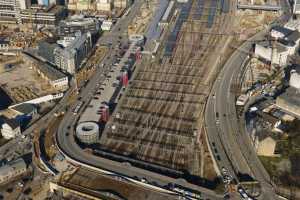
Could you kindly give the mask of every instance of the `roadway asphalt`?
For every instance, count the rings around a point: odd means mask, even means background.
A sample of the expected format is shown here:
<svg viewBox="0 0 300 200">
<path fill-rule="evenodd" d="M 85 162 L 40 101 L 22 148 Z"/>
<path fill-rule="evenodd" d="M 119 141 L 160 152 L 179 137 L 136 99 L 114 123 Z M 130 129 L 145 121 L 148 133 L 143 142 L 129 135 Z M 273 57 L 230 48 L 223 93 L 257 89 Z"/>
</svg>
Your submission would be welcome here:
<svg viewBox="0 0 300 200">
<path fill-rule="evenodd" d="M 258 158 L 242 123 L 238 121 L 235 104 L 235 95 L 231 91 L 231 84 L 235 81 L 237 76 L 242 69 L 244 64 L 247 60 L 248 56 L 245 52 L 249 51 L 251 47 L 251 42 L 245 42 L 239 49 L 244 51 L 235 51 L 231 57 L 227 61 L 214 84 L 213 88 L 207 102 L 206 107 L 205 123 L 210 145 L 216 161 L 219 168 L 225 167 L 235 179 L 239 173 L 244 174 L 248 174 L 256 180 L 260 182 L 262 191 L 258 199 L 271 200 L 278 198 L 274 191 L 268 174 Z M 281 0 L 280 3 L 283 9 L 282 11 L 283 15 L 275 22 L 281 24 L 290 18 L 290 8 L 288 2 L 285 0 Z M 262 31 L 248 40 L 253 41 L 262 39 L 266 31 Z"/>
<path fill-rule="evenodd" d="M 241 127 L 241 124 L 238 120 L 235 104 L 235 95 L 231 91 L 231 84 L 235 81 L 237 75 L 242 69 L 243 63 L 247 60 L 248 56 L 244 51 L 249 51 L 251 47 L 251 42 L 246 42 L 240 47 L 243 51 L 235 51 L 231 57 L 227 61 L 217 79 L 214 85 L 207 103 L 205 121 L 210 144 L 212 150 L 217 149 L 218 154 L 214 152 L 215 156 L 220 155 L 220 160 L 216 159 L 219 168 L 224 167 L 228 169 L 235 178 L 237 178 L 238 173 L 247 174 L 254 178 L 256 180 L 260 182 L 262 191 L 258 199 L 268 200 L 273 200 L 277 198 L 270 181 L 270 177 L 259 160 L 247 134 L 245 131 L 245 127 Z M 263 39 L 264 32 L 260 32 L 248 41 L 253 41 Z"/>
</svg>

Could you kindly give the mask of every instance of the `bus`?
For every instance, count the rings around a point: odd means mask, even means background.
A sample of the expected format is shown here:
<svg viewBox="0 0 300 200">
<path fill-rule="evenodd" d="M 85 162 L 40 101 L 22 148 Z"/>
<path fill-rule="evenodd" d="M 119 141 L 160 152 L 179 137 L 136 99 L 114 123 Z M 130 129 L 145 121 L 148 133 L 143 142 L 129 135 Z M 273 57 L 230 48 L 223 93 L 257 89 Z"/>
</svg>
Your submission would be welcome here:
<svg viewBox="0 0 300 200">
<path fill-rule="evenodd" d="M 81 100 L 76 106 L 73 111 L 74 116 L 75 115 L 78 114 L 79 111 L 83 104 L 83 103 Z"/>
</svg>

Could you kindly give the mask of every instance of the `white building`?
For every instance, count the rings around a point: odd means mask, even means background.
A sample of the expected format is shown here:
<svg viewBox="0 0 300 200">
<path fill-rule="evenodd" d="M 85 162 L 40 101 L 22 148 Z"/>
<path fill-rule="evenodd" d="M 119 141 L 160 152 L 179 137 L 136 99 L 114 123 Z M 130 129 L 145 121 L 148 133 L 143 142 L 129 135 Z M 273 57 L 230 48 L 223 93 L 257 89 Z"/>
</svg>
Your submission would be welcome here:
<svg viewBox="0 0 300 200">
<path fill-rule="evenodd" d="M 22 10 L 27 9 L 31 6 L 31 0 L 19 0 L 20 5 L 20 9 Z"/>
<path fill-rule="evenodd" d="M 10 181 L 12 179 L 22 175 L 27 172 L 27 168 L 26 164 L 23 159 L 20 158 L 5 165 L 1 167 L 0 168 L 0 184 L 6 183 Z"/>
<path fill-rule="evenodd" d="M 294 14 L 300 14 L 300 0 L 294 0 L 293 11 Z"/>
<path fill-rule="evenodd" d="M 68 42 L 67 46 L 63 48 L 62 47 L 58 47 L 54 49 L 54 59 L 55 65 L 64 71 L 73 74 L 80 69 L 82 61 L 86 58 L 92 48 L 92 37 L 90 32 L 83 34 L 79 32 L 77 32 L 75 37 L 73 37 L 72 41 Z"/>
<path fill-rule="evenodd" d="M 292 70 L 290 74 L 289 86 L 294 88 L 298 90 L 299 92 L 300 90 L 300 76 L 299 72 L 298 74 L 296 70 Z"/>
<path fill-rule="evenodd" d="M 112 23 L 113 24 L 111 20 L 107 20 L 103 21 L 103 22 L 101 26 L 101 29 L 104 31 L 110 31 L 112 27 Z"/>
<path fill-rule="evenodd" d="M 3 137 L 8 140 L 16 137 L 17 136 L 21 135 L 21 130 L 20 125 L 16 120 L 12 119 L 8 119 L 8 118 L 4 116 L 0 116 L 0 130 Z"/>
<path fill-rule="evenodd" d="M 257 57 L 262 59 L 273 64 L 279 65 L 280 66 L 284 66 L 287 64 L 288 58 L 289 56 L 294 55 L 299 47 L 300 37 L 300 33 L 297 31 L 290 31 L 286 29 L 284 31 L 277 29 L 278 30 L 273 30 L 271 31 L 271 35 L 277 39 L 277 42 L 272 45 L 268 42 L 263 44 L 255 44 L 255 48 L 254 53 Z"/>
<path fill-rule="evenodd" d="M 110 0 L 97 0 L 96 5 L 97 10 L 100 11 L 111 11 L 112 9 L 112 1 Z"/>
</svg>

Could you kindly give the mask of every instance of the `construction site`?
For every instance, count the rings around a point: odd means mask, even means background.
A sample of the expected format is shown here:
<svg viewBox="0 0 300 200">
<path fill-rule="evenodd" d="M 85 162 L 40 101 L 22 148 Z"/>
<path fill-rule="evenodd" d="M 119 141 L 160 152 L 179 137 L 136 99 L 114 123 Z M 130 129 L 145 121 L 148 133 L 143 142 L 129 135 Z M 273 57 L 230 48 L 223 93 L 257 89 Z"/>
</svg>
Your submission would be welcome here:
<svg viewBox="0 0 300 200">
<path fill-rule="evenodd" d="M 77 168 L 71 172 L 67 172 L 63 173 L 60 179 L 56 182 L 50 183 L 50 188 L 55 189 L 59 189 L 64 192 L 61 195 L 57 196 L 61 198 L 63 197 L 67 199 L 75 199 L 79 197 L 86 199 L 105 199 L 112 200 L 117 199 L 121 200 L 126 199 L 136 200 L 143 199 L 147 200 L 154 199 L 161 199 L 170 200 L 174 197 L 138 186 L 136 184 L 128 182 L 117 176 L 112 176 L 100 174 L 100 173 L 83 168 Z"/>
<path fill-rule="evenodd" d="M 218 1 L 199 0 L 177 5 L 180 10 L 176 20 L 168 28 L 159 51 L 159 55 L 156 59 L 144 58 L 137 68 L 124 95 L 107 125 L 100 139 L 99 152 L 110 152 L 124 159 L 143 161 L 142 168 L 151 163 L 154 171 L 156 167 L 161 173 L 170 172 L 178 176 L 184 171 L 194 175 L 202 177 L 210 173 L 209 179 L 214 179 L 216 174 L 208 172 L 212 162 L 207 149 L 204 128 L 204 107 L 212 84 L 219 69 L 219 63 L 223 60 L 222 55 L 226 49 L 226 45 L 231 39 L 230 31 L 231 17 L 229 10 L 229 1 L 225 1 L 225 5 Z"/>
<path fill-rule="evenodd" d="M 12 58 L 5 59 L 4 63 L 0 67 L 2 69 L 0 73 L 0 87 L 12 98 L 15 103 L 18 103 L 37 98 L 44 95 L 50 94 L 56 91 L 53 87 L 50 86 L 48 82 L 41 77 L 33 70 L 23 62 L 22 57 L 18 56 L 17 57 L 13 56 Z"/>
</svg>

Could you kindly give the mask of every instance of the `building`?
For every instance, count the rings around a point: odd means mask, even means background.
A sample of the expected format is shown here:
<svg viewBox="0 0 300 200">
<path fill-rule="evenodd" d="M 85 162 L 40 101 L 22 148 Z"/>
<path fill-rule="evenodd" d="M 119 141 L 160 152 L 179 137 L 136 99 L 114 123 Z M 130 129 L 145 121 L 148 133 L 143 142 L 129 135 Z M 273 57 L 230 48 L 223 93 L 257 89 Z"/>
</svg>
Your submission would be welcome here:
<svg viewBox="0 0 300 200">
<path fill-rule="evenodd" d="M 31 0 L 0 0 L 0 21 L 10 23 L 31 23 L 45 25 L 58 25 L 56 23 L 67 16 L 67 11 L 64 6 L 50 6 L 44 7 L 46 6 L 35 5 L 37 6 L 31 5 Z M 41 1 L 47 1 L 43 0 Z"/>
<path fill-rule="evenodd" d="M 160 26 L 164 26 L 168 25 L 171 17 L 173 16 L 173 12 L 175 8 L 175 3 L 174 1 L 170 1 L 166 10 L 159 23 Z"/>
<path fill-rule="evenodd" d="M 300 14 L 300 0 L 294 0 L 293 11 L 294 14 Z"/>
<path fill-rule="evenodd" d="M 23 53 L 23 60 L 34 70 L 43 78 L 48 81 L 48 82 L 51 86 L 57 90 L 62 91 L 66 91 L 64 90 L 68 89 L 68 77 L 63 73 L 56 69 L 56 68 L 45 62 L 42 62 L 40 61 L 32 55 L 28 53 L 24 52 L 26 53 Z"/>
<path fill-rule="evenodd" d="M 94 9 L 93 0 L 70 0 L 68 4 L 68 9 L 73 10 L 85 10 Z"/>
<path fill-rule="evenodd" d="M 69 36 L 75 36 L 75 33 L 79 31 L 83 34 L 86 33 L 90 32 L 92 35 L 93 36 L 97 37 L 99 32 L 100 32 L 100 24 L 98 20 L 94 18 L 83 18 L 85 17 L 81 15 L 77 15 L 77 16 L 74 17 L 74 16 L 67 20 L 62 21 L 59 23 L 58 30 L 58 35 L 62 37 Z"/>
<path fill-rule="evenodd" d="M 53 6 L 43 7 L 38 6 L 36 7 L 31 7 L 30 9 L 22 10 L 20 12 L 21 23 L 32 23 L 36 25 L 41 25 L 54 26 L 58 25 L 58 22 L 64 19 L 67 15 L 67 11 L 65 7 L 57 5 L 55 6 L 51 5 Z"/>
<path fill-rule="evenodd" d="M 277 65 L 281 66 L 285 66 L 286 65 L 288 61 L 288 57 L 294 55 L 296 52 L 299 46 L 300 38 L 300 33 L 297 31 L 293 31 L 289 29 L 281 27 L 275 27 L 271 32 L 271 36 L 277 39 L 277 42 L 274 42 L 274 44 L 270 44 L 269 42 L 261 42 L 257 44 L 255 44 L 254 54 L 256 56 L 264 61 Z"/>
<path fill-rule="evenodd" d="M 297 89 L 293 87 L 289 87 L 284 93 L 277 97 L 276 102 L 276 106 L 285 112 L 300 119 L 300 91 Z"/>
<path fill-rule="evenodd" d="M 110 31 L 112 27 L 113 24 L 111 20 L 106 20 L 102 22 L 101 29 L 104 31 Z"/>
<path fill-rule="evenodd" d="M 59 48 L 59 45 L 55 42 L 59 39 L 55 37 L 53 39 L 53 37 L 51 38 L 47 38 L 43 40 L 38 43 L 38 55 L 40 56 L 49 62 L 54 64 L 55 62 L 55 57 L 54 52 L 55 48 Z"/>
<path fill-rule="evenodd" d="M 110 0 L 97 0 L 96 5 L 97 10 L 100 11 L 111 11 L 112 9 L 112 1 Z"/>
<path fill-rule="evenodd" d="M 10 43 L 9 39 L 1 37 L 0 40 L 0 50 L 6 50 L 10 48 Z"/>
<path fill-rule="evenodd" d="M 46 63 L 44 63 L 40 62 L 39 64 L 35 65 L 33 65 L 33 69 L 43 78 L 47 80 L 52 87 L 58 90 L 64 91 L 68 89 L 68 77 L 64 74 L 58 70 Z"/>
<path fill-rule="evenodd" d="M 87 57 L 90 52 L 92 48 L 92 36 L 90 32 L 84 33 L 82 34 L 80 31 L 75 33 L 75 36 L 65 37 L 61 40 L 56 39 L 58 38 L 49 38 L 43 41 L 38 44 L 39 48 L 38 52 L 39 56 L 43 57 L 44 59 L 53 64 L 63 71 L 68 73 L 73 74 L 79 69 L 80 69 L 82 61 Z"/>
<path fill-rule="evenodd" d="M 81 65 L 83 61 L 88 55 L 92 49 L 92 38 L 90 33 L 81 34 L 80 32 L 77 32 L 75 37 L 66 37 L 62 40 L 57 42 L 61 44 L 62 45 L 57 48 L 55 48 L 54 53 L 55 61 L 55 65 L 62 70 L 71 74 L 73 74 L 77 72 L 81 67 Z"/>
<path fill-rule="evenodd" d="M 99 128 L 97 123 L 93 122 L 82 122 L 84 123 L 80 123 L 76 128 L 76 136 L 79 141 L 85 144 L 91 144 L 96 143 L 99 139 Z"/>
<path fill-rule="evenodd" d="M 125 8 L 131 6 L 133 2 L 132 0 L 113 0 L 113 7 L 116 8 Z"/>
<path fill-rule="evenodd" d="M 285 38 L 285 37 L 293 32 L 294 31 L 290 29 L 285 27 L 279 26 L 276 26 L 272 27 L 270 34 L 271 36 L 272 37 L 276 39 L 281 39 Z"/>
<path fill-rule="evenodd" d="M 19 0 L 20 5 L 20 9 L 22 10 L 30 8 L 31 4 L 31 0 Z"/>
<path fill-rule="evenodd" d="M 37 115 L 37 109 L 35 105 L 33 104 L 27 103 L 23 103 L 25 104 L 21 104 L 14 106 L 10 107 L 10 109 L 14 110 L 19 115 L 34 116 L 36 113 Z"/>
<path fill-rule="evenodd" d="M 38 5 L 47 6 L 49 6 L 49 0 L 38 0 Z"/>
<path fill-rule="evenodd" d="M 254 52 L 255 56 L 256 56 L 263 61 L 277 65 L 278 65 L 282 66 L 287 64 L 288 56 L 294 54 L 290 54 L 288 50 L 284 45 L 278 43 L 272 47 L 270 44 L 263 45 L 259 44 L 255 44 L 255 48 Z"/>
<path fill-rule="evenodd" d="M 0 116 L 0 127 L 1 133 L 4 138 L 8 140 L 9 139 L 15 138 L 17 136 L 21 135 L 21 131 L 20 124 L 14 119 L 10 119 L 4 116 Z"/>
<path fill-rule="evenodd" d="M 13 161 L 8 163 L 9 164 L 4 165 L 0 167 L 0 184 L 4 184 L 9 182 L 15 178 L 21 176 L 27 172 L 27 166 L 23 159 L 21 158 L 18 159 Z"/>
<path fill-rule="evenodd" d="M 3 22 L 10 22 L 15 23 L 20 22 L 20 4 L 18 0 L 0 0 L 0 21 Z"/>
</svg>

